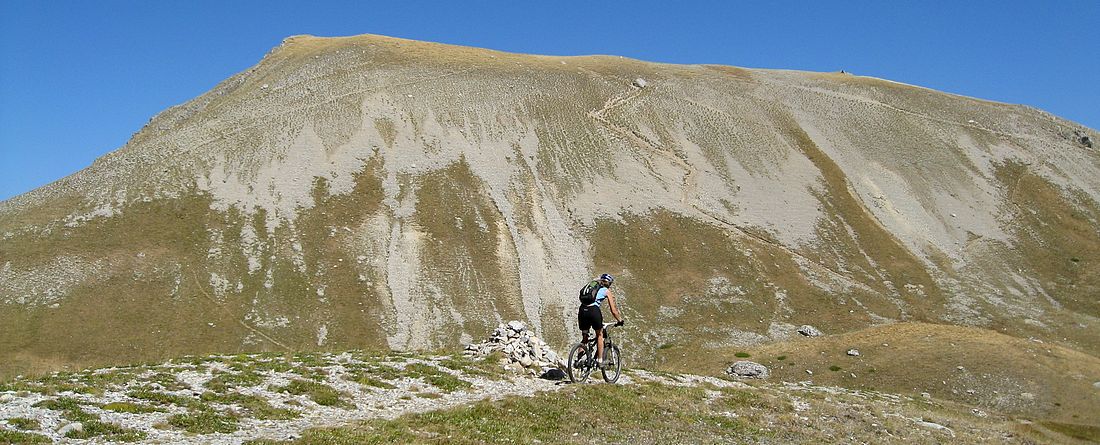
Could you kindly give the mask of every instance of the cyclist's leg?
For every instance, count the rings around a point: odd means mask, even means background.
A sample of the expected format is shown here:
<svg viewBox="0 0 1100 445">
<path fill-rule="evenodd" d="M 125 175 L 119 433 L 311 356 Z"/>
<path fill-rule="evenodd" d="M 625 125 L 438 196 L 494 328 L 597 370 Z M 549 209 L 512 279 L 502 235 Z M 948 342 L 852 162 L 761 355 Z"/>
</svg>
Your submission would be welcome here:
<svg viewBox="0 0 1100 445">
<path fill-rule="evenodd" d="M 604 330 L 600 327 L 596 327 L 597 345 L 597 353 L 596 355 L 598 363 L 602 364 L 604 359 Z"/>
<path fill-rule="evenodd" d="M 589 339 L 589 330 L 591 327 L 591 323 L 586 316 L 586 314 L 583 305 L 578 310 L 578 327 L 582 334 L 582 339 L 581 343 L 586 345 Z"/>
</svg>

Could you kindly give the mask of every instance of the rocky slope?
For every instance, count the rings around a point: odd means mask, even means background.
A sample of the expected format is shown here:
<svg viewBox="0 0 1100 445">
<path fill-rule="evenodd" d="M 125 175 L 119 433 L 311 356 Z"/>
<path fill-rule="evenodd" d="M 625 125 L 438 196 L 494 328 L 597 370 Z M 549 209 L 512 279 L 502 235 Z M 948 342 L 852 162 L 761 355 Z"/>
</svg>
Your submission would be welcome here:
<svg viewBox="0 0 1100 445">
<path fill-rule="evenodd" d="M 788 339 L 799 324 L 812 323 L 833 334 L 901 321 L 974 326 L 1019 338 L 1036 338 L 1094 356 L 1100 352 L 1100 155 L 1095 131 L 1030 108 L 950 95 L 894 82 L 845 74 L 743 69 L 725 66 L 656 64 L 609 56 L 563 57 L 530 56 L 372 36 L 289 38 L 256 65 L 187 103 L 158 114 L 124 146 L 81 172 L 0 204 L 0 374 L 9 375 L 93 364 L 125 363 L 191 354 L 339 349 L 406 350 L 456 346 L 487 335 L 501 320 L 522 319 L 559 351 L 574 338 L 575 289 L 596 272 L 611 272 L 634 334 L 629 359 L 654 366 L 691 351 L 715 351 Z"/>
</svg>

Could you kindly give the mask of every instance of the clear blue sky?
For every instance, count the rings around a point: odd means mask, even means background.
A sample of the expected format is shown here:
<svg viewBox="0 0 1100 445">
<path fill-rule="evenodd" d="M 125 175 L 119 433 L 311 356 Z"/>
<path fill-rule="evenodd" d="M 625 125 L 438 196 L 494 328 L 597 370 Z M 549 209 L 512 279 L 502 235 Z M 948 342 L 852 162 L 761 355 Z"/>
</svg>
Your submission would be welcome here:
<svg viewBox="0 0 1100 445">
<path fill-rule="evenodd" d="M 103 154 L 122 146 L 149 118 L 164 109 L 197 96 L 229 76 L 250 67 L 286 36 L 298 34 L 337 36 L 369 33 L 527 53 L 564 55 L 613 54 L 653 61 L 826 71 L 845 70 L 985 99 L 1032 105 L 1096 129 L 1100 123 L 1100 1 L 871 1 L 705 2 L 631 1 L 609 6 L 598 2 L 449 1 L 429 2 L 405 1 L 44 1 L 0 0 L 0 201 L 79 171 Z"/>
</svg>

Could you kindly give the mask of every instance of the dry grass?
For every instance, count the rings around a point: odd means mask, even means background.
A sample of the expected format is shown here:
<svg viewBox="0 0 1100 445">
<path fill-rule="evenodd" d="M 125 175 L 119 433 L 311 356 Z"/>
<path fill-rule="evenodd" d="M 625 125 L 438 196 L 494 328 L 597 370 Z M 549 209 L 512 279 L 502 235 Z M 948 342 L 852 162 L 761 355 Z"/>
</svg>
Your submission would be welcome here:
<svg viewBox="0 0 1100 445">
<path fill-rule="evenodd" d="M 899 323 L 849 333 L 813 338 L 802 338 L 750 348 L 753 360 L 770 367 L 773 381 L 812 381 L 817 384 L 917 395 L 926 392 L 939 399 L 953 400 L 977 406 L 983 409 L 1034 418 L 1071 423 L 1100 425 L 1100 398 L 1091 384 L 1100 380 L 1100 359 L 1057 345 L 1024 340 L 983 329 L 916 323 Z M 719 374 L 733 361 L 733 348 L 697 355 L 693 361 L 667 364 L 672 368 L 694 367 L 703 374 Z M 855 348 L 861 353 L 855 357 L 846 355 L 846 351 Z M 842 371 L 830 372 L 830 366 L 840 366 Z"/>
</svg>

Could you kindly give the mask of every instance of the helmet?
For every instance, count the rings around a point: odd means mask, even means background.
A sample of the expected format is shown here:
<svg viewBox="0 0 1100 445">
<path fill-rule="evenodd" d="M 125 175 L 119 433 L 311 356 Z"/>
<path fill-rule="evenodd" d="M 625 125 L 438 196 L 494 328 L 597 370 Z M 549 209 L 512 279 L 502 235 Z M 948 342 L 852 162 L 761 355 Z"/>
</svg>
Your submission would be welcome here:
<svg viewBox="0 0 1100 445">
<path fill-rule="evenodd" d="M 609 274 L 605 273 L 600 275 L 598 279 L 602 281 L 606 281 L 609 285 L 613 283 L 614 281 L 614 277 Z"/>
</svg>

